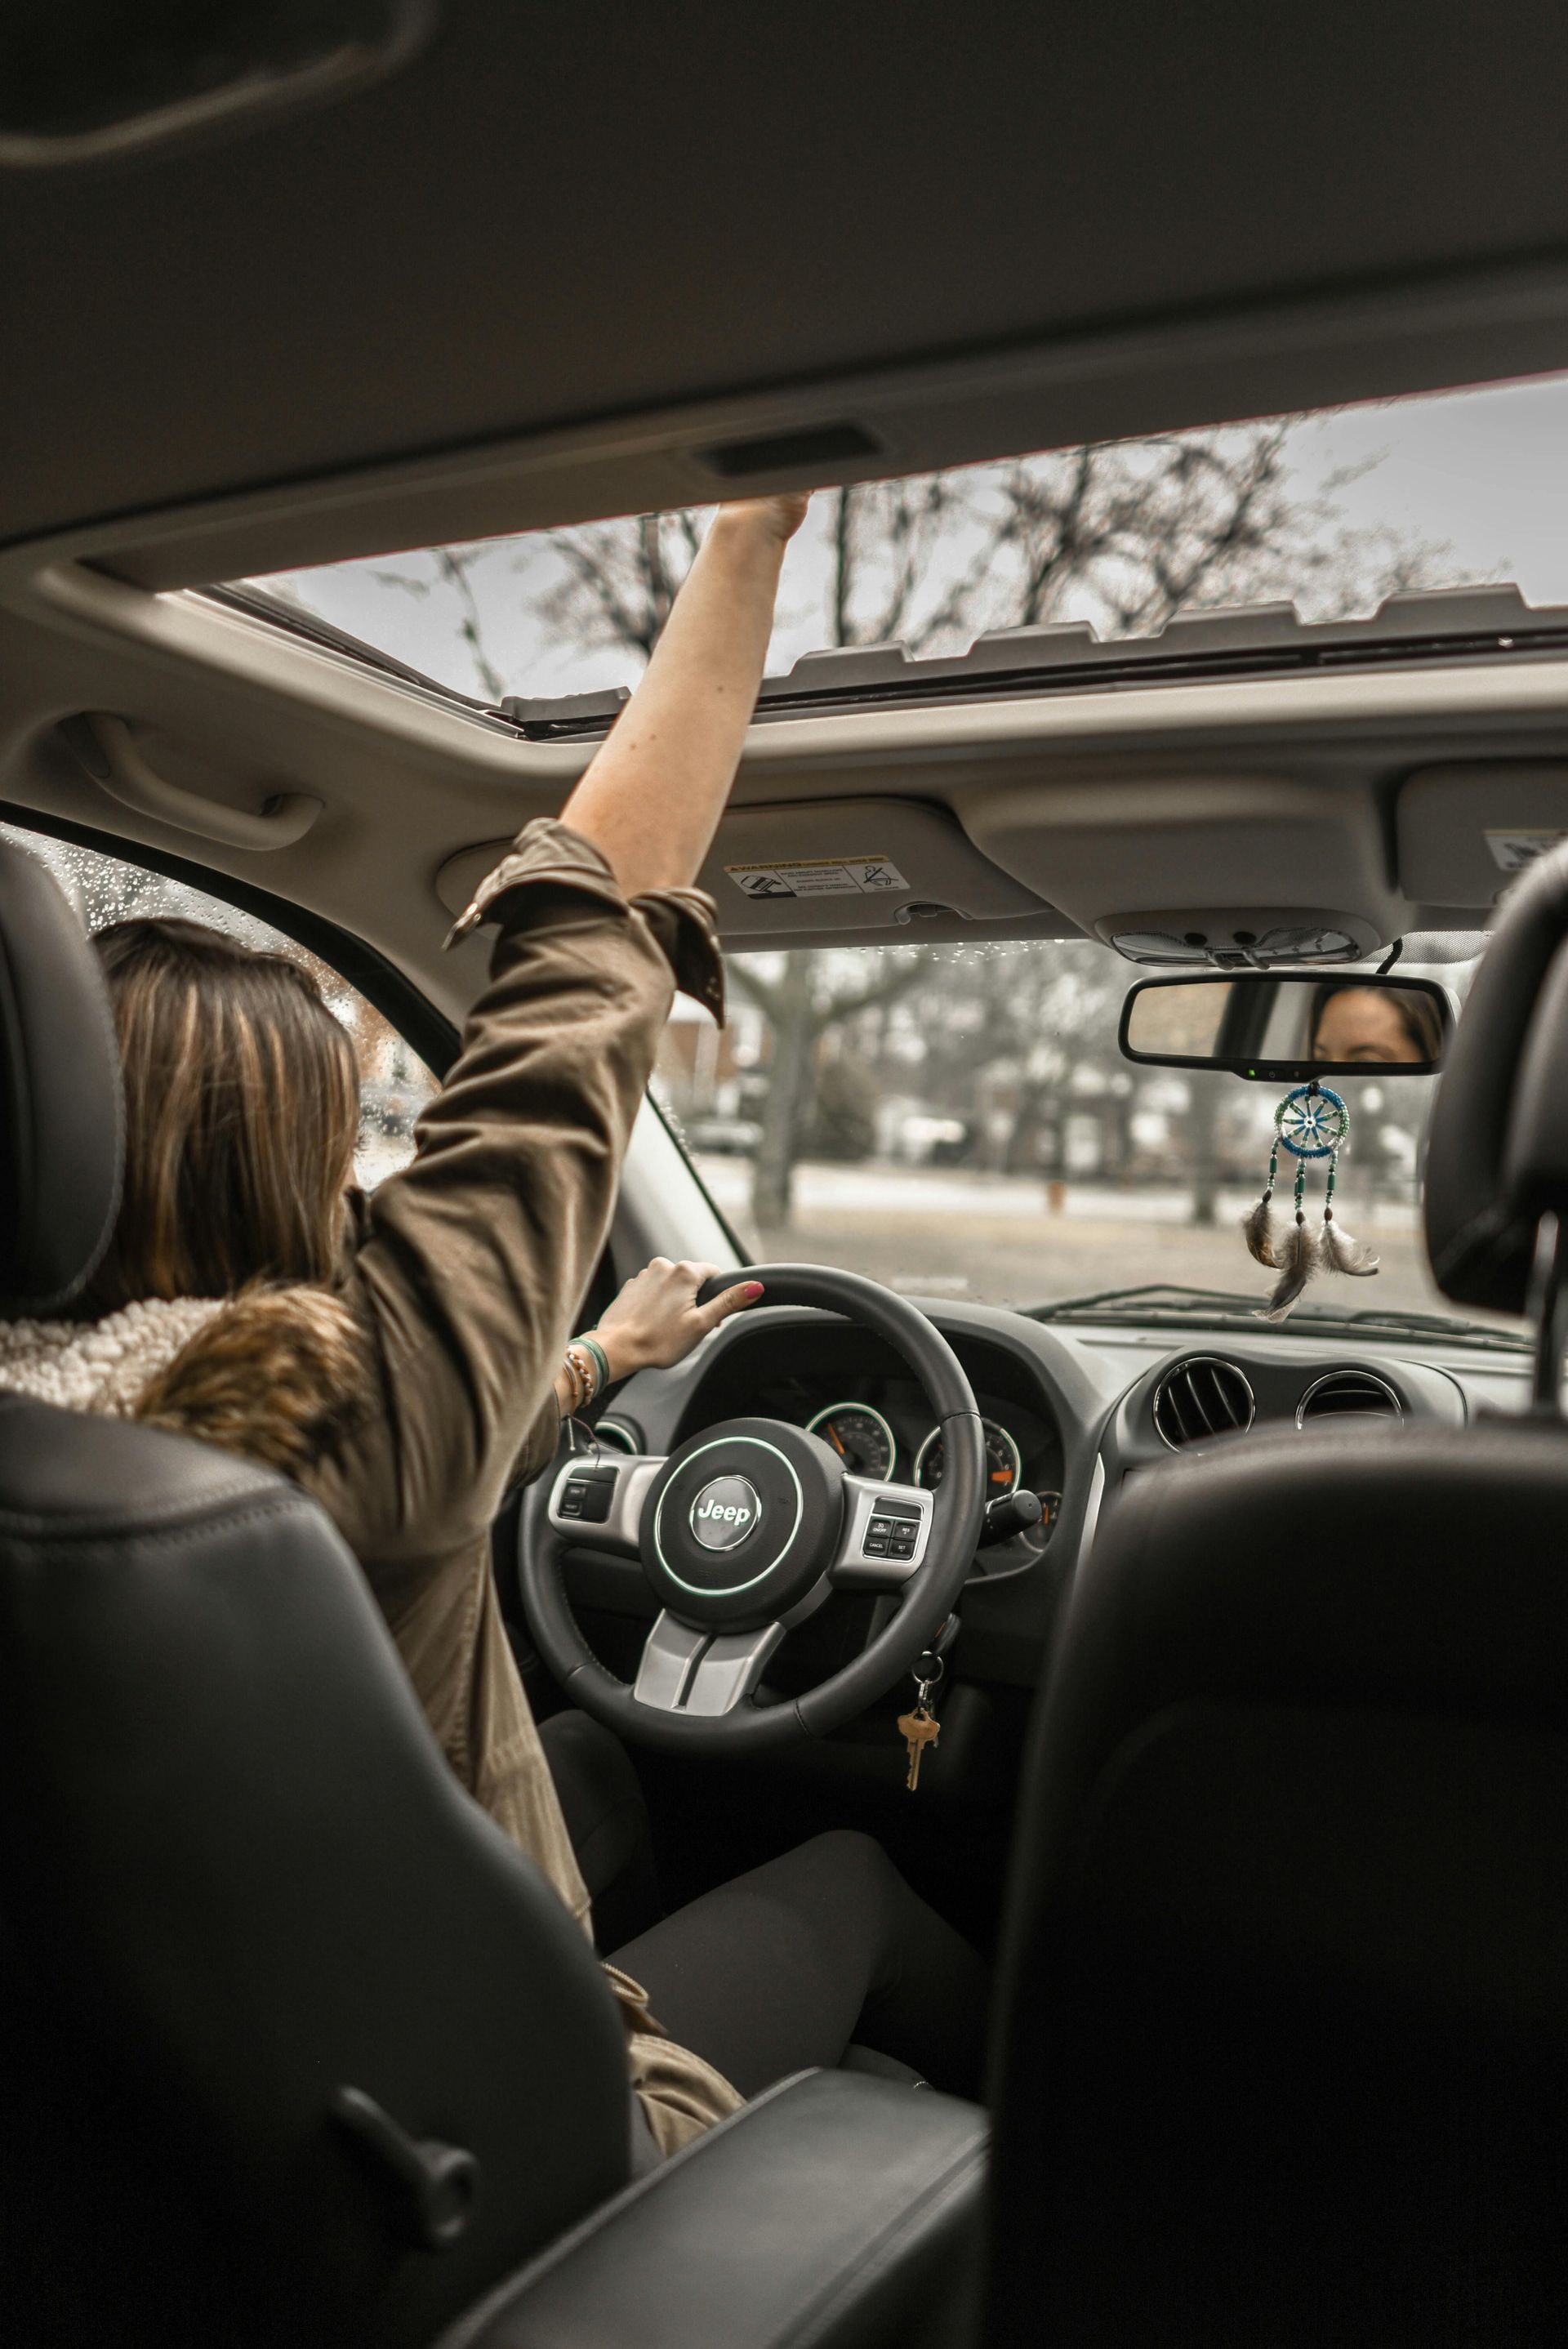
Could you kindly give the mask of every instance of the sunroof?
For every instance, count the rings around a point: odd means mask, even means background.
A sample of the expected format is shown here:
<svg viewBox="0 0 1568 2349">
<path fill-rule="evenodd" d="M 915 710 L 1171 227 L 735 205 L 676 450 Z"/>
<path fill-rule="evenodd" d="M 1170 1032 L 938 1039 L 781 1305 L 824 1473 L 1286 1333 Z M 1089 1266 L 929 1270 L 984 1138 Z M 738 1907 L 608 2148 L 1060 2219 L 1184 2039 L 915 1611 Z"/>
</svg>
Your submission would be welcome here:
<svg viewBox="0 0 1568 2349">
<path fill-rule="evenodd" d="M 1045 454 L 820 494 L 787 563 L 768 668 L 777 677 L 802 657 L 831 648 L 899 643 L 922 660 L 965 654 L 978 636 L 1011 628 L 1079 622 L 1135 657 L 1156 651 L 1169 621 L 1205 611 L 1285 603 L 1310 623 L 1370 616 L 1391 594 L 1514 580 L 1532 605 L 1568 604 L 1568 376 Z M 276 575 L 255 584 L 446 687 L 485 700 L 551 698 L 634 685 L 707 518 L 704 509 L 418 551 Z"/>
</svg>

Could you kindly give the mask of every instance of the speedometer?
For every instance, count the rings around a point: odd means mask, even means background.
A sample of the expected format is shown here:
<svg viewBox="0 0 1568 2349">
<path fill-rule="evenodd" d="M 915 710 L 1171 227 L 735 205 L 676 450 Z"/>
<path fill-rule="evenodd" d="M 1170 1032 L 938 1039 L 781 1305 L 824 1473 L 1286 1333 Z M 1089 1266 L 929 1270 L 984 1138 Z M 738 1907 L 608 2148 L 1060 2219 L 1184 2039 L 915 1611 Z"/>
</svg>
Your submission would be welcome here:
<svg viewBox="0 0 1568 2349">
<path fill-rule="evenodd" d="M 836 1451 L 851 1472 L 883 1483 L 892 1478 L 895 1455 L 895 1440 L 890 1425 L 879 1412 L 866 1404 L 844 1401 L 826 1407 L 808 1423 L 808 1432 L 817 1433 Z"/>
<path fill-rule="evenodd" d="M 985 1450 L 986 1482 L 985 1492 L 987 1500 L 997 1498 L 1012 1490 L 1023 1478 L 1020 1450 L 1012 1436 L 995 1421 L 983 1417 L 981 1423 Z M 944 1449 L 940 1429 L 934 1427 L 923 1443 L 915 1463 L 916 1482 L 933 1491 L 940 1485 L 944 1469 Z"/>
</svg>

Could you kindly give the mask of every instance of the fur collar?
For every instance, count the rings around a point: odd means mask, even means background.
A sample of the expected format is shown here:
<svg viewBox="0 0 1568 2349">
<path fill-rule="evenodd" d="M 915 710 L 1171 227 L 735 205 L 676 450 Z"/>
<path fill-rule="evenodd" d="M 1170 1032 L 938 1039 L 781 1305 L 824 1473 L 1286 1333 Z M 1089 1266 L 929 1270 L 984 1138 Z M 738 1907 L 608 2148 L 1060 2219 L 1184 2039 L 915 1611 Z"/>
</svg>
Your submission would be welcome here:
<svg viewBox="0 0 1568 2349">
<path fill-rule="evenodd" d="M 251 1290 L 233 1299 L 146 1299 L 93 1323 L 17 1321 L 0 1323 L 0 1390 L 20 1392 L 63 1409 L 129 1418 L 209 1442 L 297 1477 L 331 1448 L 368 1389 L 368 1366 L 363 1333 L 346 1306 L 325 1289 L 301 1287 Z"/>
</svg>

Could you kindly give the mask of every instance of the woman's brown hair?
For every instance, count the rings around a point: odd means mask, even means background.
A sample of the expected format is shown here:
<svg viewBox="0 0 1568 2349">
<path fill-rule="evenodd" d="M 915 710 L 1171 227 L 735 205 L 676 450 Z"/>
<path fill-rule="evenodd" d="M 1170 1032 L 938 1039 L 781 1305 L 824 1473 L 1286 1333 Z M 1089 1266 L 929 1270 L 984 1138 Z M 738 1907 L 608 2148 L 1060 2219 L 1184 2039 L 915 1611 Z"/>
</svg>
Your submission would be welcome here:
<svg viewBox="0 0 1568 2349">
<path fill-rule="evenodd" d="M 1444 1022 L 1436 999 L 1426 992 L 1396 980 L 1389 994 L 1401 1026 L 1418 1061 L 1439 1067 L 1443 1058 Z M 1315 1046 L 1324 1014 L 1331 1001 L 1342 993 L 1364 991 L 1365 982 L 1356 977 L 1320 982 L 1314 996 L 1306 1031 L 1310 1045 Z"/>
<path fill-rule="evenodd" d="M 125 1180 L 117 1231 L 91 1301 L 100 1313 L 144 1298 L 227 1297 L 253 1282 L 328 1281 L 336 1261 L 358 1122 L 358 1076 L 352 1043 L 304 968 L 282 955 L 252 950 L 200 924 L 181 919 L 131 919 L 99 932 L 95 941 L 107 978 L 119 1041 L 125 1096 Z"/>
</svg>

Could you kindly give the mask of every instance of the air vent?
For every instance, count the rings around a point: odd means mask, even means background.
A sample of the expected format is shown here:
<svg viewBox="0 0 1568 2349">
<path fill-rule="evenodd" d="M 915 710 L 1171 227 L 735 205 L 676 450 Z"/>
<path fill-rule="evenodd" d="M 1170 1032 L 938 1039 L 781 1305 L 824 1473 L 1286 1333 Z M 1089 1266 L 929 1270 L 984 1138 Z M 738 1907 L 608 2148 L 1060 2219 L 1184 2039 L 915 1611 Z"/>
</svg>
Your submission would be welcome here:
<svg viewBox="0 0 1568 2349">
<path fill-rule="evenodd" d="M 1188 1359 L 1166 1375 L 1156 1389 L 1153 1402 L 1154 1427 L 1167 1445 L 1175 1451 L 1201 1440 L 1249 1428 L 1254 1416 L 1254 1399 L 1248 1381 L 1237 1367 L 1222 1359 L 1199 1356 Z"/>
<path fill-rule="evenodd" d="M 1394 1389 L 1377 1375 L 1358 1371 L 1332 1372 L 1313 1384 L 1303 1396 L 1296 1412 L 1297 1424 L 1304 1425 L 1310 1420 L 1341 1416 L 1369 1415 L 1398 1420 L 1403 1417 L 1403 1404 Z"/>
<path fill-rule="evenodd" d="M 640 1454 L 644 1447 L 640 1432 L 628 1421 L 606 1416 L 593 1423 L 593 1433 L 601 1447 L 619 1451 L 634 1456 Z"/>
</svg>

